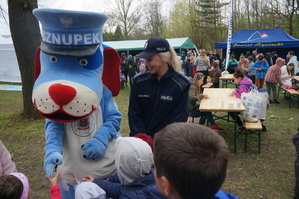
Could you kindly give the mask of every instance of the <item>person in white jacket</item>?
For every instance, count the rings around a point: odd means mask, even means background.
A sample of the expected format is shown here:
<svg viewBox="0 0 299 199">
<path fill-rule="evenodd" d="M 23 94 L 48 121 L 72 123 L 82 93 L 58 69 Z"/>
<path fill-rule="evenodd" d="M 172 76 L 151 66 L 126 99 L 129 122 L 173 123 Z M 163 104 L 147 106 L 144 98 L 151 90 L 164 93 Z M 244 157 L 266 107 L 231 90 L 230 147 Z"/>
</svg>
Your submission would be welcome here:
<svg viewBox="0 0 299 199">
<path fill-rule="evenodd" d="M 8 151 L 0 139 L 0 176 L 7 175 L 11 173 L 17 172 L 17 170 L 14 162 L 9 151 Z"/>
<path fill-rule="evenodd" d="M 287 65 L 285 65 L 281 67 L 281 74 L 282 82 L 286 85 L 292 86 L 292 80 L 294 77 L 295 72 L 294 69 L 294 63 L 290 63 Z"/>
<path fill-rule="evenodd" d="M 297 56 L 296 57 L 294 51 L 289 51 L 287 55 L 287 56 L 289 59 L 288 65 L 289 63 L 293 63 L 294 65 L 294 70 L 295 74 L 294 72 L 295 75 L 299 74 L 299 69 L 298 65 Z"/>
</svg>

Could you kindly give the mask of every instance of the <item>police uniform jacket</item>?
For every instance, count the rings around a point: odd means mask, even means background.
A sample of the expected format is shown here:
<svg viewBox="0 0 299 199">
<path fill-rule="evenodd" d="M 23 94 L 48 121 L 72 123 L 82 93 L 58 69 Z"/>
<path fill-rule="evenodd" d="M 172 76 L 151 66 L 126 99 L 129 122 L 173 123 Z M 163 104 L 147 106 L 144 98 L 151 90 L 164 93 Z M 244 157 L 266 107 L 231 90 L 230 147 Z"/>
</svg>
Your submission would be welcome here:
<svg viewBox="0 0 299 199">
<path fill-rule="evenodd" d="M 175 72 L 171 66 L 165 75 L 161 77 L 159 82 L 155 74 L 154 76 L 148 72 L 144 72 L 139 74 L 134 77 L 134 82 L 131 90 L 129 110 L 129 115 L 130 136 L 134 136 L 139 133 L 143 133 L 154 137 L 154 134 L 169 124 L 176 122 L 186 122 L 188 118 L 188 92 L 191 82 L 187 77 L 182 74 Z"/>
</svg>

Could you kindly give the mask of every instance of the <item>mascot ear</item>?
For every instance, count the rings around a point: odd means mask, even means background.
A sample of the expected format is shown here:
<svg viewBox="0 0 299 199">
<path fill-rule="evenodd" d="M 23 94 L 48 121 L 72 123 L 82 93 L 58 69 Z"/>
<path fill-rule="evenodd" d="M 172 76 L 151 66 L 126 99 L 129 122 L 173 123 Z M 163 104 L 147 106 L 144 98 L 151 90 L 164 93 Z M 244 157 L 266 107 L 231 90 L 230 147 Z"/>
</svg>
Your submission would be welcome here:
<svg viewBox="0 0 299 199">
<path fill-rule="evenodd" d="M 36 50 L 34 60 L 34 81 L 37 79 L 40 73 L 41 68 L 40 59 L 40 48 L 39 46 Z"/>
<path fill-rule="evenodd" d="M 104 63 L 102 79 L 104 85 L 111 91 L 113 96 L 117 96 L 119 94 L 120 88 L 120 58 L 116 50 L 106 45 L 103 45 L 104 51 Z"/>
</svg>

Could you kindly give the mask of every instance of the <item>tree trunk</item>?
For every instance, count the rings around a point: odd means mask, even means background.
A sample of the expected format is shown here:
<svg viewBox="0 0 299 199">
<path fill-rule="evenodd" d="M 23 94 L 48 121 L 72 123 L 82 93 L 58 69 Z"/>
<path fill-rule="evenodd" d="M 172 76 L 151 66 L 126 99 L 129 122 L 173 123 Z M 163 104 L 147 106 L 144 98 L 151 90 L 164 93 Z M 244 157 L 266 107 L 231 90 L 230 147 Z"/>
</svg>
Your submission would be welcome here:
<svg viewBox="0 0 299 199">
<path fill-rule="evenodd" d="M 23 104 L 23 112 L 24 117 L 33 118 L 38 118 L 38 114 L 39 115 L 32 105 L 32 92 L 34 81 L 34 56 L 36 48 L 40 45 L 41 39 L 38 22 L 32 13 L 32 9 L 37 8 L 37 0 L 8 0 L 8 8 L 11 34 L 19 66 L 21 77 L 22 82 Z"/>
</svg>

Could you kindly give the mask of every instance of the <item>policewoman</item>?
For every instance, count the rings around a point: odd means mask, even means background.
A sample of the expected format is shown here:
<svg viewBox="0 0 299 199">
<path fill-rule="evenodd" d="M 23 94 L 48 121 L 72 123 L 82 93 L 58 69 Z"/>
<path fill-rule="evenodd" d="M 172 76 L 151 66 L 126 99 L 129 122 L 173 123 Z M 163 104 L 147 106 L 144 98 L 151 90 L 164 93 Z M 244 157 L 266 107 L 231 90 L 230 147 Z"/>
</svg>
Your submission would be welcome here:
<svg viewBox="0 0 299 199">
<path fill-rule="evenodd" d="M 140 73 L 134 77 L 134 82 L 131 90 L 128 116 L 129 118 L 130 136 L 135 136 L 140 133 L 142 134 L 146 134 L 154 138 L 155 133 L 162 129 L 170 123 L 179 122 L 186 122 L 188 118 L 188 92 L 191 81 L 184 75 L 180 73 L 181 71 L 181 67 L 176 53 L 166 39 L 158 37 L 151 37 L 145 44 L 143 52 L 135 56 L 146 59 L 146 65 L 150 71 Z"/>
</svg>

